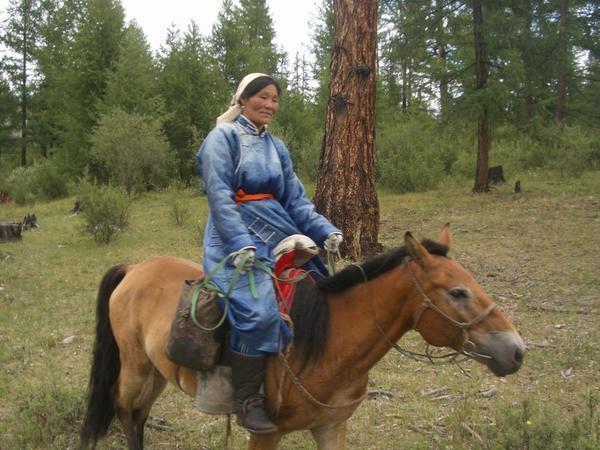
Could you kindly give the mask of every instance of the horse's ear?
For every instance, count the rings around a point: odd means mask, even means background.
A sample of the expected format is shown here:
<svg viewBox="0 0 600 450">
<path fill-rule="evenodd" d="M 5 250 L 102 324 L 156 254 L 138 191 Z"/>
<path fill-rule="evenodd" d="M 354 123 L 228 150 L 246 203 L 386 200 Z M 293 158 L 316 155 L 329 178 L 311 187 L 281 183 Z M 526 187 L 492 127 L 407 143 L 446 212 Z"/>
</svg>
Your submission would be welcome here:
<svg viewBox="0 0 600 450">
<path fill-rule="evenodd" d="M 408 253 L 413 260 L 423 268 L 429 265 L 432 258 L 428 251 L 414 238 L 410 232 L 405 232 L 405 246 Z"/>
<path fill-rule="evenodd" d="M 442 229 L 437 239 L 437 242 L 447 247 L 450 247 L 451 238 L 450 233 L 450 223 L 446 223 Z"/>
</svg>

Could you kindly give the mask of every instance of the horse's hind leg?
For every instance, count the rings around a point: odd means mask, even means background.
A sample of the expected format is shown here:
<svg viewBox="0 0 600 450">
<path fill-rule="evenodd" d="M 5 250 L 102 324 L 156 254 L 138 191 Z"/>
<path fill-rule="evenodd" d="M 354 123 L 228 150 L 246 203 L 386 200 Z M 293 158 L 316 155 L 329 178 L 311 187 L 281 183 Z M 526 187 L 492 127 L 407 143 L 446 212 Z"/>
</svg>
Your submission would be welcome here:
<svg viewBox="0 0 600 450">
<path fill-rule="evenodd" d="M 130 450 L 143 450 L 144 426 L 150 412 L 151 407 L 166 385 L 166 380 L 149 362 L 144 368 L 122 367 L 119 377 L 116 400 L 116 408 L 117 414 L 123 426 L 128 444 Z"/>
</svg>

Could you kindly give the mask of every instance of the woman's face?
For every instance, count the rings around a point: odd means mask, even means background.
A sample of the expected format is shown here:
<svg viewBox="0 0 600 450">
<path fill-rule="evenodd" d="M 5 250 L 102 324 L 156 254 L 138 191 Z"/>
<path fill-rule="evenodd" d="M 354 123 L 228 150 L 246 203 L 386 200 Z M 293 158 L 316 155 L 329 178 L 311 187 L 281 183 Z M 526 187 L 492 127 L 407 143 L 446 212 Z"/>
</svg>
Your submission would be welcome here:
<svg viewBox="0 0 600 450">
<path fill-rule="evenodd" d="M 243 114 L 260 129 L 271 123 L 273 117 L 279 110 L 279 97 L 276 86 L 272 84 L 270 84 L 253 96 L 246 99 L 242 98 L 240 101 L 244 108 Z"/>
</svg>

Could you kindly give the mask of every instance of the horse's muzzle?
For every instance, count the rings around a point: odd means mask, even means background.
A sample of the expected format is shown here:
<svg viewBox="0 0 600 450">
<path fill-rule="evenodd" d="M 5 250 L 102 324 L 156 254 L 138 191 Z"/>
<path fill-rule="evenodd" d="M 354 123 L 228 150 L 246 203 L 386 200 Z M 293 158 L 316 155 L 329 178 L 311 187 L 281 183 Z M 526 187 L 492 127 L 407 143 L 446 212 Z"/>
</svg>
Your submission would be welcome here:
<svg viewBox="0 0 600 450">
<path fill-rule="evenodd" d="M 504 331 L 502 332 L 491 332 L 471 341 L 475 344 L 474 358 L 484 364 L 497 376 L 505 376 L 514 373 L 519 370 L 523 362 L 526 349 L 524 342 L 516 332 L 510 331 Z M 481 357 L 476 356 L 481 354 Z"/>
</svg>

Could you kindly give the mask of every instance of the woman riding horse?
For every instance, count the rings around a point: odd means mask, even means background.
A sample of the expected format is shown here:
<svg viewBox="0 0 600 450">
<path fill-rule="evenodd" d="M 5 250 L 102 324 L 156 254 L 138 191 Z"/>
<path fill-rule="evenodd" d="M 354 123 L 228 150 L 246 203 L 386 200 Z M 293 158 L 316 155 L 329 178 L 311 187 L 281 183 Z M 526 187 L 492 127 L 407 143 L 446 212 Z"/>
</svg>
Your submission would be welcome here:
<svg viewBox="0 0 600 450">
<path fill-rule="evenodd" d="M 231 366 L 238 423 L 256 434 L 269 434 L 277 430 L 264 408 L 264 396 L 259 393 L 264 377 L 268 354 L 279 353 L 291 338 L 290 330 L 280 317 L 272 281 L 267 273 L 252 266 L 255 258 L 273 269 L 274 263 L 273 248 L 289 235 L 304 234 L 330 251 L 336 252 L 342 239 L 340 231 L 315 211 L 293 169 L 289 153 L 282 141 L 268 133 L 267 126 L 279 110 L 281 88 L 273 78 L 264 74 L 254 73 L 246 76 L 241 82 L 228 110 L 218 118 L 216 127 L 205 139 L 197 155 L 200 174 L 203 178 L 210 211 L 205 231 L 203 265 L 205 273 L 210 273 L 227 258 L 227 264 L 211 278 L 223 292 L 229 292 L 230 307 L 227 315 L 230 326 Z M 230 287 L 235 270 L 242 272 L 242 276 L 235 286 Z M 256 291 L 253 295 L 249 286 L 251 275 L 255 281 Z"/>
</svg>

